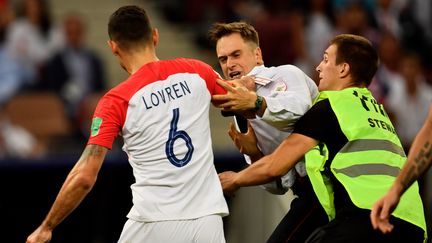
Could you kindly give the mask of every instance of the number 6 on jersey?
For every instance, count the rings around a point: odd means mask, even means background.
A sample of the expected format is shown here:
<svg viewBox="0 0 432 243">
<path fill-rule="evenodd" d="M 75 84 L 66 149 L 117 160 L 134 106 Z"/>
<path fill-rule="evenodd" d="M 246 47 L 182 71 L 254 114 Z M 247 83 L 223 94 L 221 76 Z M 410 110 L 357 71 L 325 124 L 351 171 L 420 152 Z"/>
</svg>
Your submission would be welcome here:
<svg viewBox="0 0 432 243">
<path fill-rule="evenodd" d="M 173 118 L 170 124 L 170 128 L 168 140 L 166 143 L 166 147 L 165 149 L 168 160 L 176 167 L 183 167 L 191 160 L 194 148 L 192 141 L 189 135 L 185 131 L 181 130 L 177 130 L 177 126 L 179 119 L 180 113 L 179 108 L 175 108 L 177 109 L 173 109 Z M 183 139 L 185 142 L 186 147 L 187 145 L 188 150 L 185 156 L 181 159 L 177 158 L 174 152 L 174 144 L 177 139 Z"/>
</svg>

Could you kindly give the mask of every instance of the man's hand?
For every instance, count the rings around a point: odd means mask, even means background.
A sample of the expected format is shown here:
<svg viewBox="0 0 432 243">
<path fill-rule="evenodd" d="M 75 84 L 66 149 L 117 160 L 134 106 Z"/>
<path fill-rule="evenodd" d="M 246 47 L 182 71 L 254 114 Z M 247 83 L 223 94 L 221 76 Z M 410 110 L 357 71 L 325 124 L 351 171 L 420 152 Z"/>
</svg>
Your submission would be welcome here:
<svg viewBox="0 0 432 243">
<path fill-rule="evenodd" d="M 219 178 L 225 195 L 232 196 L 234 196 L 236 189 L 237 191 L 239 187 L 235 184 L 235 178 L 237 174 L 236 172 L 231 171 L 227 171 L 219 174 Z"/>
<path fill-rule="evenodd" d="M 245 86 L 243 86 L 242 82 L 217 80 L 217 83 L 227 91 L 227 94 L 221 95 L 213 95 L 212 100 L 217 107 L 222 109 L 226 111 L 245 111 L 252 110 L 255 106 L 255 102 L 257 98 L 257 94 L 253 91 L 249 91 Z"/>
<path fill-rule="evenodd" d="M 400 198 L 395 190 L 392 187 L 387 194 L 375 203 L 372 209 L 370 217 L 371 217 L 371 222 L 374 229 L 379 230 L 384 233 L 390 233 L 393 229 L 393 225 L 389 221 L 391 214 L 394 210 L 399 202 Z"/>
<path fill-rule="evenodd" d="M 239 79 L 235 79 L 230 82 L 237 84 L 235 85 L 239 86 L 242 86 L 246 88 L 250 91 L 256 91 L 256 87 L 255 78 L 254 76 L 243 76 L 243 77 Z"/>
<path fill-rule="evenodd" d="M 52 231 L 44 227 L 40 226 L 27 238 L 26 243 L 47 243 L 51 241 L 52 235 Z"/>
<path fill-rule="evenodd" d="M 257 139 L 253 129 L 249 121 L 248 122 L 248 131 L 245 133 L 240 133 L 232 122 L 230 124 L 230 129 L 228 132 L 229 135 L 236 146 L 239 149 L 240 153 L 249 155 L 251 157 L 252 161 L 256 161 L 257 160 L 263 156 L 262 152 L 259 149 L 257 145 Z"/>
</svg>

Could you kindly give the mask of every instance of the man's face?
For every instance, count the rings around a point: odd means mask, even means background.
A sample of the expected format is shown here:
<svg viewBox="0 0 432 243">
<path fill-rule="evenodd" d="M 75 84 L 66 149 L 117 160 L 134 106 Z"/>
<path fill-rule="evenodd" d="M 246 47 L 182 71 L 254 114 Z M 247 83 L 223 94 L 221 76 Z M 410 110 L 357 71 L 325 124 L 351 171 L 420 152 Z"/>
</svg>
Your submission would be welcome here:
<svg viewBox="0 0 432 243">
<path fill-rule="evenodd" d="M 331 45 L 324 51 L 323 59 L 317 67 L 316 70 L 319 74 L 319 91 L 332 90 L 338 90 L 340 84 L 339 79 L 340 64 L 336 64 L 337 45 Z"/>
<path fill-rule="evenodd" d="M 248 43 L 244 41 L 239 33 L 234 33 L 223 37 L 217 41 L 216 47 L 216 51 L 220 66 L 226 79 L 230 80 L 241 77 L 249 73 L 255 66 L 263 64 L 261 52 L 260 48 L 255 46 L 251 43 Z"/>
</svg>

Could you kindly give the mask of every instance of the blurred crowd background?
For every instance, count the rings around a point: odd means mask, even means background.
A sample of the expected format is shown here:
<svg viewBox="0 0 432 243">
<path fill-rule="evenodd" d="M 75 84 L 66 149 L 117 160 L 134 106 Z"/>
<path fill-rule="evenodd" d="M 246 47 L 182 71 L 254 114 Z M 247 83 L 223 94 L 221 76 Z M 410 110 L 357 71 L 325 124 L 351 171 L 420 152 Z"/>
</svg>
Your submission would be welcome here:
<svg viewBox="0 0 432 243">
<path fill-rule="evenodd" d="M 53 20 L 49 2 L 44 0 L 30 0 L 16 1 L 0 0 L 0 105 L 1 109 L 0 132 L 0 156 L 25 158 L 34 157 L 43 157 L 52 153 L 67 152 L 75 152 L 76 147 L 81 146 L 87 135 L 92 111 L 98 98 L 108 87 L 103 59 L 93 50 L 86 45 L 86 23 L 78 12 L 69 12 L 59 19 Z"/>
<path fill-rule="evenodd" d="M 378 72 L 370 88 L 378 100 L 384 104 L 390 114 L 407 152 L 414 137 L 425 119 L 432 97 L 432 2 L 425 0 L 273 0 L 269 1 L 259 0 L 211 0 L 207 1 L 191 0 L 180 1 L 172 0 L 163 0 L 160 8 L 168 20 L 188 26 L 197 30 L 195 38 L 196 43 L 203 48 L 215 48 L 209 44 L 206 35 L 209 27 L 213 22 L 246 21 L 254 25 L 260 34 L 260 44 L 263 51 L 264 61 L 267 66 L 286 64 L 295 64 L 317 81 L 315 68 L 321 60 L 324 49 L 328 46 L 328 41 L 337 34 L 346 33 L 361 35 L 369 39 L 379 52 L 381 64 Z"/>
<path fill-rule="evenodd" d="M 166 21 L 178 26 L 180 31 L 191 33 L 190 41 L 200 49 L 214 51 L 207 38 L 207 30 L 213 22 L 246 21 L 254 25 L 260 34 L 260 42 L 266 65 L 295 64 L 317 81 L 316 67 L 329 40 L 338 33 L 351 33 L 365 36 L 374 44 L 380 55 L 381 65 L 371 87 L 377 99 L 385 105 L 407 150 L 425 118 L 432 98 L 432 3 L 425 0 L 225 0 L 161 0 L 151 1 Z M 51 2 L 46 0 L 0 0 L 0 157 L 13 157 L 45 156 L 51 153 L 67 152 L 82 147 L 88 136 L 89 121 L 96 102 L 103 93 L 121 80 L 114 81 L 107 75 L 104 57 L 110 54 L 107 48 L 102 54 L 89 47 L 86 37 L 89 18 L 84 18 L 79 11 L 70 11 L 53 19 Z M 218 71 L 217 61 L 215 57 L 210 64 Z"/>
<path fill-rule="evenodd" d="M 139 1 L 117 1 L 117 5 L 136 3 L 150 5 L 155 12 L 149 12 L 150 17 L 159 16 L 171 26 L 171 33 L 167 38 L 163 28 L 159 29 L 163 41 L 171 43 L 171 57 L 182 56 L 177 51 L 183 48 L 180 37 L 186 34 L 187 39 L 197 50 L 195 58 L 203 60 L 219 70 L 213 47 L 207 39 L 207 30 L 213 22 L 247 21 L 256 27 L 260 35 L 260 42 L 266 66 L 293 64 L 298 66 L 316 81 L 318 76 L 315 70 L 330 39 L 338 33 L 351 33 L 367 37 L 378 50 L 381 64 L 370 88 L 378 100 L 383 103 L 393 122 L 407 152 L 416 134 L 425 120 L 432 98 L 432 2 L 428 0 L 205 0 L 145 0 Z M 106 1 L 99 1 L 90 8 L 82 1 L 68 11 L 54 15 L 58 5 L 69 1 L 27 0 L 0 0 L 0 161 L 15 159 L 25 160 L 44 159 L 56 155 L 76 155 L 80 153 L 87 140 L 93 110 L 98 99 L 110 88 L 122 81 L 118 75 L 114 77 L 111 70 L 113 61 L 105 42 L 89 45 L 89 33 L 99 32 L 106 39 L 106 19 L 97 20 L 103 24 L 91 29 L 94 14 L 101 10 L 96 6 L 103 5 Z M 426 192 L 429 184 L 425 178 L 421 181 L 427 209 L 432 202 L 431 195 Z M 226 123 L 220 124 L 223 132 L 228 129 Z M 120 151 L 121 141 L 113 150 Z M 233 145 L 215 144 L 224 147 Z M 114 9 L 107 11 L 107 17 Z M 221 136 L 228 136 L 222 132 Z"/>
</svg>

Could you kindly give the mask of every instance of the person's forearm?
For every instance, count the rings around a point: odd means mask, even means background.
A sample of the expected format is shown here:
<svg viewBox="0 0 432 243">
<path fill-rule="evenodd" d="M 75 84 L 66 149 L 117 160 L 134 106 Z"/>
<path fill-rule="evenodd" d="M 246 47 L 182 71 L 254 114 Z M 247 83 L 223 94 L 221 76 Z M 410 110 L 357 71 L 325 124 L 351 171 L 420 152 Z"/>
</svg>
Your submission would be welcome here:
<svg viewBox="0 0 432 243">
<path fill-rule="evenodd" d="M 69 175 L 62 187 L 50 211 L 45 219 L 42 224 L 43 226 L 48 228 L 52 230 L 59 224 L 78 206 L 88 193 L 91 189 L 94 183 L 87 181 L 77 174 L 72 171 Z"/>
<path fill-rule="evenodd" d="M 270 155 L 264 157 L 254 162 L 249 166 L 245 169 L 239 172 L 235 180 L 236 187 L 252 186 L 264 184 L 269 182 L 273 180 L 278 177 L 273 174 L 270 170 L 271 159 L 272 161 L 271 155 Z"/>
<path fill-rule="evenodd" d="M 268 156 L 264 156 L 263 159 L 253 163 L 246 168 L 239 172 L 237 174 L 234 180 L 235 189 L 236 188 L 261 185 L 265 185 L 264 188 L 268 191 L 274 194 L 280 194 L 284 187 L 285 186 L 280 185 L 281 181 L 281 177 L 294 167 L 295 163 L 290 167 L 284 168 L 272 168 L 266 163 L 270 163 Z"/>
<path fill-rule="evenodd" d="M 303 135 L 295 134 L 290 134 L 276 149 L 272 154 L 268 155 L 253 163 L 247 168 L 238 173 L 235 179 L 235 184 L 240 187 L 264 184 L 276 179 L 287 173 L 306 152 L 316 145 L 316 141 Z"/>
<path fill-rule="evenodd" d="M 399 176 L 397 177 L 396 182 L 397 183 L 396 187 L 399 188 L 400 195 L 410 187 L 412 183 L 416 180 L 431 166 L 432 158 L 432 119 L 428 119 L 420 131 L 417 135 L 413 143 L 409 152 L 407 161 L 402 170 Z"/>
<path fill-rule="evenodd" d="M 295 96 L 284 95 L 280 95 L 276 97 L 266 97 L 266 103 L 265 108 L 266 108 L 260 116 L 263 121 L 272 126 L 282 131 L 292 131 L 293 125 L 310 107 L 306 100 L 301 100 L 301 97 Z M 287 102 L 288 99 L 291 102 Z"/>
<path fill-rule="evenodd" d="M 84 151 L 81 157 L 67 177 L 57 197 L 48 214 L 44 220 L 42 226 L 52 230 L 66 218 L 81 202 L 90 191 L 95 183 L 96 181 L 97 175 L 100 169 L 106 153 L 107 149 L 96 145 L 88 145 Z"/>
</svg>

